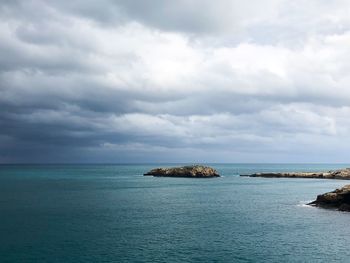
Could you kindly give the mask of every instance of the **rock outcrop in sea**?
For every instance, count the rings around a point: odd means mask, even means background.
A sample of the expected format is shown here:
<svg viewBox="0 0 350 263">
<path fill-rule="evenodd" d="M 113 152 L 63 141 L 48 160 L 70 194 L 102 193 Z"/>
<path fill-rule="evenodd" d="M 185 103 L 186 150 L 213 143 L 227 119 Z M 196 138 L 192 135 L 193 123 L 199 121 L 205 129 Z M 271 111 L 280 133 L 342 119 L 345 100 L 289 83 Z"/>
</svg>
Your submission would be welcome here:
<svg viewBox="0 0 350 263">
<path fill-rule="evenodd" d="M 344 187 L 337 189 L 334 191 L 319 195 L 318 195 L 316 200 L 308 204 L 309 205 L 326 208 L 336 209 L 340 211 L 346 211 L 350 212 L 350 185 L 345 185 Z"/>
<path fill-rule="evenodd" d="M 169 177 L 180 177 L 199 178 L 203 178 L 220 177 L 220 176 L 216 170 L 207 166 L 195 165 L 193 166 L 174 167 L 170 168 L 156 168 L 144 174 L 144 176 Z"/>
<path fill-rule="evenodd" d="M 344 168 L 346 169 L 334 170 L 336 171 L 320 172 L 296 172 L 274 173 L 257 173 L 245 175 L 240 175 L 242 176 L 255 177 L 276 178 L 308 178 L 329 179 L 350 179 L 350 168 Z"/>
</svg>

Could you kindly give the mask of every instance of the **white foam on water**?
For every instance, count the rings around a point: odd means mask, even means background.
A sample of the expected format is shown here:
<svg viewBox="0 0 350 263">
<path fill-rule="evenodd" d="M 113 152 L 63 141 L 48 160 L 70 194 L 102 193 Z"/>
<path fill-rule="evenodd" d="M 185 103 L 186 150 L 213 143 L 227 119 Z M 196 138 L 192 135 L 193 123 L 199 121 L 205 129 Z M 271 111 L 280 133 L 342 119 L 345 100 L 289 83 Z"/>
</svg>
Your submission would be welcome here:
<svg viewBox="0 0 350 263">
<path fill-rule="evenodd" d="M 299 205 L 298 203 L 297 206 L 300 207 L 312 208 L 313 206 L 307 204 L 309 203 L 313 201 L 314 200 L 308 200 L 306 201 L 299 201 Z"/>
</svg>

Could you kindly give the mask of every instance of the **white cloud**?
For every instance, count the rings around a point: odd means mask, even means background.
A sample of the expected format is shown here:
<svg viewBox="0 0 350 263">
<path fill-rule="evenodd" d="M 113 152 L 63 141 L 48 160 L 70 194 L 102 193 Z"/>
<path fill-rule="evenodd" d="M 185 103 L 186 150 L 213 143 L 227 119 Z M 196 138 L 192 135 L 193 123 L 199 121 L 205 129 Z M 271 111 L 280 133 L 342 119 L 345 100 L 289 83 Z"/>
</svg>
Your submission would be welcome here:
<svg viewBox="0 0 350 263">
<path fill-rule="evenodd" d="M 200 8 L 197 1 L 162 2 L 141 11 L 145 3 L 104 1 L 106 9 L 95 9 L 96 5 L 78 2 L 67 5 L 57 1 L 44 2 L 32 0 L 25 3 L 4 5 L 0 10 L 3 18 L 0 23 L 0 84 L 0 123 L 3 127 L 0 136 L 7 138 L 4 152 L 12 148 L 14 153 L 0 159 L 22 160 L 20 142 L 25 142 L 41 150 L 47 145 L 67 143 L 67 149 L 94 149 L 104 156 L 114 153 L 132 159 L 133 154 L 141 160 L 140 152 L 154 152 L 155 157 L 172 160 L 191 161 L 194 154 L 207 161 L 257 161 L 324 161 L 329 157 L 330 161 L 344 160 L 348 143 L 350 92 L 349 64 L 350 22 L 346 11 L 350 6 L 346 1 L 325 2 L 321 1 L 275 1 L 242 3 L 237 1 L 201 2 Z M 40 154 L 33 154 L 33 160 L 43 158 Z M 158 14 L 151 9 L 157 7 Z M 37 14 L 43 13 L 44 20 Z"/>
</svg>

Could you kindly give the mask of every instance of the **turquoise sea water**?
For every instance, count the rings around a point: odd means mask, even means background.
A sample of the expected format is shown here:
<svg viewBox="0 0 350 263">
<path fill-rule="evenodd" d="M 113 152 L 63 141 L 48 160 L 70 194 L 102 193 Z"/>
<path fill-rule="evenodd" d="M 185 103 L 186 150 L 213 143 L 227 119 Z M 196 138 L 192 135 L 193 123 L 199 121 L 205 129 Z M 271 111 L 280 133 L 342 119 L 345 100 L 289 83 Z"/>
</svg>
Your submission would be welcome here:
<svg viewBox="0 0 350 263">
<path fill-rule="evenodd" d="M 166 178 L 143 177 L 142 173 L 159 165 L 0 165 L 0 262 L 336 262 L 348 262 L 350 254 L 348 246 L 350 242 L 350 213 L 313 208 L 304 205 L 318 194 L 332 190 L 350 182 L 338 180 L 306 179 L 272 179 L 239 177 L 237 174 L 272 171 L 316 171 L 334 169 L 350 165 L 312 164 L 212 164 L 224 177 L 209 179 Z"/>
</svg>

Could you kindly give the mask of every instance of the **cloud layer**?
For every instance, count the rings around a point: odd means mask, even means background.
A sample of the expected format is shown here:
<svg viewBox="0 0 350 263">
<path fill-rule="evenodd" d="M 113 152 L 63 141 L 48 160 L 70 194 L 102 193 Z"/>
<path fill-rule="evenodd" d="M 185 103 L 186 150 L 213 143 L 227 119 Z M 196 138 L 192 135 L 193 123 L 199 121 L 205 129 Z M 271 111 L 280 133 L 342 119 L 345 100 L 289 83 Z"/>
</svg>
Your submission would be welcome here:
<svg viewBox="0 0 350 263">
<path fill-rule="evenodd" d="M 32 0 L 28 1 L 1 1 L 0 9 L 0 162 L 317 162 L 348 162 L 347 149 L 350 144 L 350 88 L 350 49 L 350 3 L 346 1 L 284 1 L 280 0 L 260 1 L 196 1 L 192 0 L 170 1 L 46 1 Z"/>
</svg>

